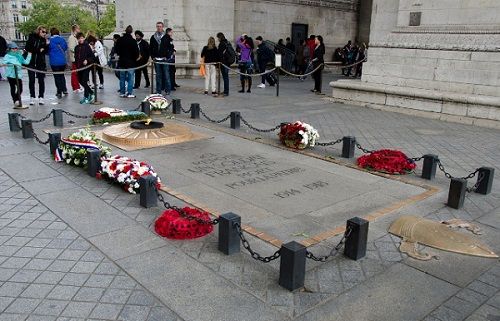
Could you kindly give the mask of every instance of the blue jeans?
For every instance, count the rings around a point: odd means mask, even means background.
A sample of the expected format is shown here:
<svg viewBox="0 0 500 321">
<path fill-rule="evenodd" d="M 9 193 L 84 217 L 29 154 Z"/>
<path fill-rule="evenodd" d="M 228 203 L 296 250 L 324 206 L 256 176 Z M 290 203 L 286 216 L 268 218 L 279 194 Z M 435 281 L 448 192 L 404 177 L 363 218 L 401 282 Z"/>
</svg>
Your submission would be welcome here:
<svg viewBox="0 0 500 321">
<path fill-rule="evenodd" d="M 223 92 L 225 96 L 229 95 L 229 70 L 223 66 L 220 66 L 221 70 L 221 73 L 223 81 L 223 85 L 224 89 Z"/>
<path fill-rule="evenodd" d="M 165 91 L 168 93 L 170 93 L 171 86 L 169 68 L 171 66 L 164 64 L 155 64 L 156 82 L 156 93 L 161 95 L 162 91 Z"/>
<path fill-rule="evenodd" d="M 132 94 L 133 92 L 133 88 L 134 84 L 135 74 L 134 70 L 127 70 L 125 71 L 120 71 L 120 94 L 125 94 L 125 82 L 127 82 L 127 94 Z"/>
</svg>

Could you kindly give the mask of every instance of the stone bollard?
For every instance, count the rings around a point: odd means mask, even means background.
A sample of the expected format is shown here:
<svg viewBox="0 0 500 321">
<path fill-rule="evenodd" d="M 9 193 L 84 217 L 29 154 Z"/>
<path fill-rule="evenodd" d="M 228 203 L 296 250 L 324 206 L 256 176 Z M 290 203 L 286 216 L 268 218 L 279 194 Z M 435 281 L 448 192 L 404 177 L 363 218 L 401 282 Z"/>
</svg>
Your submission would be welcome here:
<svg viewBox="0 0 500 321">
<path fill-rule="evenodd" d="M 343 141 L 342 152 L 341 157 L 346 158 L 350 158 L 354 157 L 355 148 L 356 142 L 356 138 L 353 136 L 345 136 L 343 137 Z"/>
<path fill-rule="evenodd" d="M 50 152 L 51 156 L 54 156 L 57 149 L 61 140 L 61 133 L 50 133 L 48 134 L 49 138 L 49 142 Z"/>
<path fill-rule="evenodd" d="M 19 113 L 8 113 L 9 128 L 11 132 L 14 132 L 21 131 L 20 121 L 20 117 Z"/>
<path fill-rule="evenodd" d="M 218 233 L 218 250 L 227 255 L 231 255 L 240 252 L 240 237 L 238 232 L 234 224 L 241 224 L 241 218 L 239 215 L 232 213 L 227 213 L 219 216 Z"/>
<path fill-rule="evenodd" d="M 101 170 L 101 154 L 100 150 L 97 150 L 93 149 L 91 150 L 87 150 L 87 171 L 88 175 L 92 177 L 96 177 L 97 173 Z"/>
<path fill-rule="evenodd" d="M 140 193 L 140 205 L 146 208 L 157 207 L 158 197 L 156 184 L 157 182 L 157 178 L 151 175 L 146 176 L 139 177 Z"/>
<path fill-rule="evenodd" d="M 493 180 L 494 176 L 494 168 L 488 167 L 482 167 L 479 169 L 478 176 L 478 180 L 481 179 L 481 182 L 480 182 L 478 187 L 475 192 L 481 194 L 486 195 L 490 193 L 491 193 Z"/>
<path fill-rule="evenodd" d="M 291 291 L 293 291 L 304 287 L 306 259 L 306 247 L 298 242 L 293 241 L 282 245 L 280 252 L 280 264 L 279 285 Z"/>
<path fill-rule="evenodd" d="M 447 206 L 455 209 L 459 209 L 463 207 L 463 205 L 467 188 L 467 180 L 459 178 L 452 178 L 450 182 L 449 194 L 448 197 Z"/>
<path fill-rule="evenodd" d="M 63 113 L 62 109 L 54 109 L 53 112 L 53 125 L 56 127 L 63 127 Z"/>
<path fill-rule="evenodd" d="M 175 114 L 181 114 L 181 99 L 177 99 L 177 98 L 172 100 L 172 113 Z"/>
<path fill-rule="evenodd" d="M 191 118 L 194 119 L 199 119 L 200 117 L 200 105 L 198 103 L 195 103 L 191 104 Z"/>
<path fill-rule="evenodd" d="M 428 180 L 432 180 L 435 178 L 437 165 L 439 159 L 437 155 L 431 154 L 427 154 L 423 156 L 423 164 L 422 173 L 421 177 Z"/>
<path fill-rule="evenodd" d="M 235 111 L 230 113 L 230 128 L 235 129 L 239 129 L 240 127 L 240 112 Z"/>
<path fill-rule="evenodd" d="M 357 217 L 348 220 L 346 226 L 346 230 L 350 229 L 350 233 L 346 239 L 344 249 L 344 255 L 349 258 L 353 260 L 358 260 L 364 257 L 366 253 L 368 234 L 369 223 L 367 220 Z"/>
<path fill-rule="evenodd" d="M 23 139 L 26 139 L 33 138 L 33 131 L 32 120 L 26 119 L 22 119 L 21 121 L 22 135 Z"/>
</svg>

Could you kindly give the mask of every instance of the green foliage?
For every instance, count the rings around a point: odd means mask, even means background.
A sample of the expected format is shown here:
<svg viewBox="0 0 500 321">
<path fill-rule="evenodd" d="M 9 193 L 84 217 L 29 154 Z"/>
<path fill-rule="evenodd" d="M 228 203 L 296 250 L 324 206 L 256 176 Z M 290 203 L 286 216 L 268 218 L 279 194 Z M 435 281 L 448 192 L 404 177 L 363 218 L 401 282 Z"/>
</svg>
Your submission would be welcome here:
<svg viewBox="0 0 500 321">
<path fill-rule="evenodd" d="M 55 27 L 59 29 L 61 33 L 66 33 L 71 32 L 71 26 L 74 24 L 79 24 L 83 32 L 90 31 L 94 31 L 100 36 L 105 36 L 111 33 L 115 28 L 115 4 L 109 5 L 105 13 L 101 13 L 101 18 L 98 22 L 96 17 L 88 11 L 76 6 L 63 5 L 56 0 L 34 0 L 31 8 L 22 11 L 23 15 L 29 17 L 26 22 L 19 23 L 19 29 L 23 34 L 27 35 L 35 31 L 38 26 L 42 25 L 49 29 Z"/>
<path fill-rule="evenodd" d="M 147 115 L 143 113 L 140 113 L 136 114 L 132 114 L 124 116 L 118 116 L 106 118 L 96 119 L 97 118 L 92 118 L 91 123 L 94 124 L 114 123 L 121 122 L 125 122 L 139 120 L 144 120 L 149 119 Z"/>
</svg>

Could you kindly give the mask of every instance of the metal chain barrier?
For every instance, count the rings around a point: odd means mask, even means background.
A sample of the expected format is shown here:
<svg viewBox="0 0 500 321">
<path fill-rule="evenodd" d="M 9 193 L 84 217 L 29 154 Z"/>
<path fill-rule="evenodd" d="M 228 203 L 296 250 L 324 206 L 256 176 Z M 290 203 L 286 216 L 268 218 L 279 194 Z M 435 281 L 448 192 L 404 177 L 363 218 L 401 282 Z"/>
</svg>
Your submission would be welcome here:
<svg viewBox="0 0 500 321">
<path fill-rule="evenodd" d="M 39 123 L 43 122 L 51 117 L 51 115 L 55 112 L 52 110 L 51 112 L 44 117 L 38 120 L 33 120 L 32 123 Z"/>
<path fill-rule="evenodd" d="M 116 71 L 118 72 L 125 71 L 136 70 L 151 66 L 152 63 L 150 62 L 147 63 L 140 66 L 129 68 L 122 68 L 124 69 L 117 68 L 113 68 L 108 66 L 104 66 L 96 64 L 104 69 L 112 71 Z"/>
<path fill-rule="evenodd" d="M 415 162 L 417 162 L 423 159 L 425 157 L 421 156 L 423 157 L 418 157 L 408 158 L 411 160 Z"/>
<path fill-rule="evenodd" d="M 446 170 L 440 159 L 438 159 L 437 162 L 439 168 L 444 174 L 446 178 L 450 179 L 457 178 L 453 176 L 448 172 Z M 474 178 L 479 171 L 479 168 L 476 169 L 476 170 L 472 172 L 469 175 L 462 177 L 459 178 L 467 180 L 473 178 Z"/>
<path fill-rule="evenodd" d="M 49 139 L 48 137 L 46 141 L 42 141 L 35 132 L 33 127 L 31 127 L 31 131 L 34 139 L 39 143 L 43 145 L 47 145 L 49 143 Z"/>
<path fill-rule="evenodd" d="M 220 221 L 217 219 L 207 221 L 202 219 L 198 217 L 192 216 L 188 214 L 180 208 L 173 206 L 163 198 L 165 197 L 159 192 L 161 191 L 157 190 L 157 196 L 159 201 L 163 204 L 166 209 L 173 210 L 179 213 L 181 217 L 182 217 L 190 221 L 195 221 L 200 224 L 207 225 L 217 225 Z"/>
<path fill-rule="evenodd" d="M 363 148 L 360 144 L 356 142 L 356 147 L 364 153 L 369 154 L 373 152 L 374 151 Z"/>
<path fill-rule="evenodd" d="M 329 258 L 334 256 L 338 254 L 339 250 L 344 246 L 346 240 L 350 235 L 352 231 L 353 230 L 349 227 L 347 228 L 343 236 L 337 245 L 332 249 L 328 255 L 318 257 L 316 256 L 311 252 L 307 250 L 306 253 L 306 257 L 314 261 L 321 262 L 326 262 Z"/>
<path fill-rule="evenodd" d="M 357 65 L 361 64 L 368 61 L 366 60 L 368 59 L 364 59 L 364 60 L 353 63 L 349 65 L 342 65 L 341 63 L 331 62 L 324 63 L 326 68 L 342 68 L 342 69 L 346 68 L 350 68 Z"/>
<path fill-rule="evenodd" d="M 50 71 L 40 70 L 28 67 L 23 65 L 21 68 L 30 71 L 43 74 L 50 75 L 55 75 L 70 74 L 85 70 L 93 67 L 96 64 L 91 64 L 84 67 L 77 69 L 73 70 L 57 71 Z M 11 67 L 16 65 L 10 64 L 0 64 L 0 67 Z"/>
<path fill-rule="evenodd" d="M 265 257 L 262 256 L 258 253 L 253 250 L 250 245 L 244 234 L 240 224 L 238 223 L 233 223 L 233 227 L 235 227 L 237 231 L 242 242 L 243 246 L 251 255 L 253 259 L 260 261 L 264 263 L 268 263 L 279 258 L 281 254 L 279 249 L 273 254 L 269 256 Z"/>
<path fill-rule="evenodd" d="M 215 123 L 219 124 L 224 122 L 228 120 L 231 116 L 230 114 L 223 118 L 224 119 L 219 120 L 215 120 L 211 119 L 208 115 L 207 116 L 201 107 L 200 108 L 200 112 L 204 118 L 205 118 L 209 121 L 213 123 Z"/>
<path fill-rule="evenodd" d="M 260 129 L 253 126 L 240 115 L 240 119 L 246 126 L 252 130 L 262 133 L 267 133 L 275 131 L 281 128 L 281 124 L 269 129 Z"/>
<path fill-rule="evenodd" d="M 470 188 L 466 188 L 466 192 L 471 193 L 476 191 L 483 180 L 486 176 L 486 175 L 483 171 L 478 178 L 477 182 L 471 187 Z"/>
<path fill-rule="evenodd" d="M 331 146 L 341 143 L 343 140 L 343 138 L 339 138 L 341 139 L 338 139 L 334 141 L 328 142 L 326 143 L 316 142 L 316 145 L 321 146 Z"/>
<path fill-rule="evenodd" d="M 192 107 L 191 107 L 188 109 L 186 111 L 186 108 L 185 110 L 182 106 L 180 107 L 182 112 L 188 114 L 186 113 L 190 113 L 192 109 Z"/>
<path fill-rule="evenodd" d="M 67 111 L 63 110 L 62 112 L 67 115 L 75 118 L 84 119 L 88 119 L 93 117 L 89 115 L 79 115 L 71 113 Z"/>
<path fill-rule="evenodd" d="M 243 73 L 230 67 L 225 65 L 226 64 L 221 64 L 221 66 L 225 67 L 229 71 L 236 74 L 244 76 L 255 77 L 259 77 L 273 72 L 278 69 L 275 67 L 271 69 L 265 71 L 261 73 L 254 73 L 250 74 L 246 73 Z"/>
</svg>

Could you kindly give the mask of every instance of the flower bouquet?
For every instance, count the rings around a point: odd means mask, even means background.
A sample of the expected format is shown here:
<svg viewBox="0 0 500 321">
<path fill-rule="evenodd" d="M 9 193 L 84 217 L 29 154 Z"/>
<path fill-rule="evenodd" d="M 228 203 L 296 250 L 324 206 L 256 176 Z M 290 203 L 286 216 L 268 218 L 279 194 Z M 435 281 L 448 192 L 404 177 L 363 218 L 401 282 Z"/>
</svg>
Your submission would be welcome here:
<svg viewBox="0 0 500 321">
<path fill-rule="evenodd" d="M 157 186 L 159 189 L 161 181 L 154 169 L 149 164 L 126 157 L 116 155 L 111 157 L 103 158 L 101 162 L 101 170 L 97 177 L 103 177 L 115 182 L 123 186 L 125 190 L 132 194 L 136 194 L 139 190 L 139 177 L 151 175 L 157 178 Z"/>
<path fill-rule="evenodd" d="M 316 142 L 319 137 L 318 131 L 310 125 L 299 121 L 295 121 L 297 122 L 287 124 L 282 126 L 279 134 L 279 138 L 282 143 L 288 147 L 299 149 L 303 149 L 315 146 Z"/>
<path fill-rule="evenodd" d="M 111 152 L 110 148 L 102 144 L 101 140 L 97 138 L 94 132 L 93 132 L 87 127 L 76 132 L 70 135 L 66 138 L 61 139 L 61 141 L 55 154 L 55 158 L 56 162 L 60 162 L 64 161 L 68 164 L 80 167 L 85 167 L 87 164 L 87 150 L 99 150 L 101 153 L 101 157 L 107 157 Z"/>
<path fill-rule="evenodd" d="M 142 101 L 146 102 L 150 102 L 149 103 L 151 106 L 151 110 L 156 111 L 162 111 L 167 109 L 169 105 L 169 102 L 163 95 L 159 94 L 153 94 L 148 96 Z"/>
<path fill-rule="evenodd" d="M 210 224 L 209 225 L 210 219 L 209 214 L 194 208 L 184 207 L 186 208 L 181 209 L 187 216 L 200 218 L 208 223 L 206 225 L 195 220 L 190 220 L 182 216 L 177 210 L 171 209 L 165 211 L 155 222 L 155 231 L 162 236 L 171 239 L 192 239 L 204 236 L 212 232 L 214 227 Z"/>
<path fill-rule="evenodd" d="M 416 163 L 411 159 L 406 156 L 403 152 L 396 150 L 383 149 L 381 150 L 374 151 L 369 154 L 365 155 L 358 158 L 357 163 L 361 168 L 377 171 L 390 174 L 407 174 L 413 171 L 416 167 Z"/>
<path fill-rule="evenodd" d="M 124 122 L 138 120 L 144 120 L 148 118 L 146 114 L 142 112 L 136 111 L 126 111 L 119 109 L 105 107 L 98 110 L 94 112 L 92 118 L 91 122 L 94 124 L 113 123 L 120 122 Z"/>
</svg>

